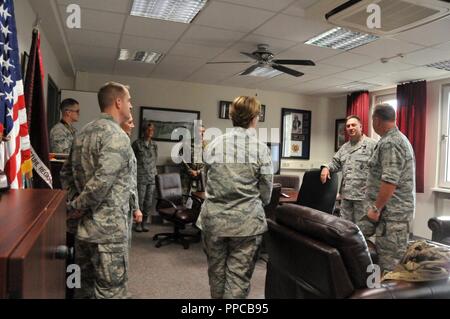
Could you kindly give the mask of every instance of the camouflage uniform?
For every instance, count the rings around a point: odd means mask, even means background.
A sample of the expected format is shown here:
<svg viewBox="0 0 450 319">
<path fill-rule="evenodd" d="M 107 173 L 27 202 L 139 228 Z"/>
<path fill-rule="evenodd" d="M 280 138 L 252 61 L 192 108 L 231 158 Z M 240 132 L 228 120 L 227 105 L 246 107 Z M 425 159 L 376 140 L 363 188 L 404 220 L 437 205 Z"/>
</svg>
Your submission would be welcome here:
<svg viewBox="0 0 450 319">
<path fill-rule="evenodd" d="M 139 206 L 143 214 L 143 222 L 146 222 L 150 213 L 152 207 L 153 197 L 155 189 L 155 177 L 157 174 L 157 170 L 156 166 L 158 153 L 156 142 L 151 141 L 147 144 L 144 139 L 139 139 L 133 142 L 132 146 L 137 162 L 137 182 L 138 190 Z"/>
<path fill-rule="evenodd" d="M 189 194 L 194 185 L 197 189 L 194 191 L 205 191 L 199 186 L 201 176 L 195 177 L 191 176 L 189 173 L 190 170 L 197 171 L 201 170 L 201 174 L 205 174 L 204 169 L 205 165 L 202 157 L 194 158 L 195 152 L 194 154 L 195 146 L 192 142 L 190 147 L 191 155 L 190 162 L 181 162 L 180 172 L 181 182 L 182 182 L 183 194 Z M 207 144 L 206 141 L 202 141 L 202 148 L 196 151 L 202 154 Z M 180 149 L 180 156 L 183 156 L 184 148 Z"/>
<path fill-rule="evenodd" d="M 137 209 L 137 200 L 132 201 L 130 206 L 130 198 L 134 189 L 133 180 L 130 176 L 133 168 L 133 154 L 128 137 L 125 133 L 109 114 L 102 113 L 100 118 L 86 125 L 75 139 L 70 155 L 61 172 L 63 185 L 72 200 L 68 204 L 68 210 L 78 210 L 84 213 L 79 220 L 76 235 L 76 262 L 81 268 L 81 288 L 74 293 L 77 298 L 127 298 L 128 240 L 128 220 L 129 212 Z"/>
<path fill-rule="evenodd" d="M 327 166 L 331 173 L 342 171 L 342 179 L 340 191 L 341 199 L 341 216 L 345 219 L 355 223 L 361 219 L 367 212 L 367 206 L 365 203 L 366 184 L 368 171 L 368 167 L 367 163 L 372 155 L 376 141 L 363 135 L 357 143 L 347 142 L 342 146 L 334 156 L 331 162 Z"/>
<path fill-rule="evenodd" d="M 60 122 L 54 125 L 50 132 L 50 149 L 52 153 L 60 153 L 69 154 L 74 138 L 76 134 L 76 129 L 71 125 L 67 123 L 62 119 Z"/>
<path fill-rule="evenodd" d="M 207 174 L 206 199 L 196 224 L 202 231 L 202 239 L 208 262 L 208 271 L 211 294 L 212 298 L 247 298 L 250 288 L 250 282 L 254 269 L 262 239 L 262 234 L 268 230 L 263 207 L 270 202 L 273 179 L 273 171 L 270 153 L 266 145 L 258 141 L 253 130 L 246 130 L 236 126 L 228 133 L 217 138 L 209 144 L 205 150 L 205 159 Z"/>
<path fill-rule="evenodd" d="M 396 185 L 395 191 L 393 195 L 382 210 L 379 222 L 375 223 L 370 221 L 366 215 L 358 224 L 362 232 L 367 238 L 375 235 L 380 267 L 385 270 L 392 270 L 399 262 L 406 251 L 409 234 L 409 224 L 413 219 L 415 211 L 415 161 L 413 148 L 407 138 L 395 127 L 382 136 L 375 148 L 373 155 L 369 161 L 369 173 L 367 183 L 366 199 L 369 205 L 374 205 L 380 188 L 381 181 Z"/>
</svg>

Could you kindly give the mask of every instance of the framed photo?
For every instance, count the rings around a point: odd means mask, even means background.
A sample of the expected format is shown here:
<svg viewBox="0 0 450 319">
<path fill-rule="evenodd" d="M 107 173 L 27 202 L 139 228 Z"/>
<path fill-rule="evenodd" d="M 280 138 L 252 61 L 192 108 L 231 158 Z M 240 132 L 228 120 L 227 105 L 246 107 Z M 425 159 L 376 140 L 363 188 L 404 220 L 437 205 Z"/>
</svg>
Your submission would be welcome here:
<svg viewBox="0 0 450 319">
<path fill-rule="evenodd" d="M 174 131 L 178 129 L 188 129 L 191 133 L 191 138 L 194 138 L 194 121 L 200 119 L 200 111 L 195 111 L 174 109 L 154 107 L 140 107 L 139 137 L 143 136 L 148 123 L 153 123 L 155 130 L 153 140 L 158 141 L 173 142 L 177 142 L 180 140 L 172 140 L 171 138 Z"/>
<path fill-rule="evenodd" d="M 222 119 L 229 119 L 229 112 L 232 102 L 228 101 L 220 101 L 219 104 L 219 118 Z M 265 105 L 261 105 L 261 111 L 259 117 L 259 122 L 265 122 L 265 113 L 266 107 Z"/>
<path fill-rule="evenodd" d="M 311 120 L 311 111 L 302 110 L 296 109 L 282 108 L 281 125 L 282 146 L 281 150 L 282 158 L 297 159 L 303 159 L 308 160 L 310 157 L 310 146 Z"/>
<path fill-rule="evenodd" d="M 344 119 L 337 119 L 335 125 L 335 151 L 337 152 L 342 145 L 346 142 L 345 129 L 346 120 Z"/>
</svg>

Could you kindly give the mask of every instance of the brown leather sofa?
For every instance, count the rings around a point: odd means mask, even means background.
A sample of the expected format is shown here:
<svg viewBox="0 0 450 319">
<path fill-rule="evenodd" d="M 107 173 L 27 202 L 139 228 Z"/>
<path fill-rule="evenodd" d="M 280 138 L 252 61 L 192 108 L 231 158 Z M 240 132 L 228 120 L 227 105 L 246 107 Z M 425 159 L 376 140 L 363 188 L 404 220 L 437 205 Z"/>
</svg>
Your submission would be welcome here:
<svg viewBox="0 0 450 319">
<path fill-rule="evenodd" d="M 432 232 L 432 240 L 446 245 L 450 245 L 450 216 L 439 216 L 441 217 L 436 217 L 430 218 L 428 222 L 428 226 Z"/>
<path fill-rule="evenodd" d="M 299 205 L 288 204 L 277 207 L 275 221 L 268 219 L 269 229 L 265 239 L 269 258 L 267 265 L 267 270 L 265 288 L 265 298 L 332 298 L 336 299 L 347 298 L 399 299 L 408 298 L 450 298 L 450 284 L 449 280 L 421 283 L 413 283 L 398 281 L 390 281 L 382 282 L 380 288 L 367 288 L 367 280 L 370 273 L 365 270 L 372 262 L 366 242 L 358 227 L 354 224 L 341 218 Z"/>
</svg>

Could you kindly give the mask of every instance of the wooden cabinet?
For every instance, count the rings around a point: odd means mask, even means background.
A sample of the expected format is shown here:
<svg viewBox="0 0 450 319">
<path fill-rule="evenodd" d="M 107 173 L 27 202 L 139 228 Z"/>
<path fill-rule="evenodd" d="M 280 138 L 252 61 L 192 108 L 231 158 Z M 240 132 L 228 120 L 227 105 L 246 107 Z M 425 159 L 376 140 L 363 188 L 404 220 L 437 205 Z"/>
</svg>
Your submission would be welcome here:
<svg viewBox="0 0 450 319">
<path fill-rule="evenodd" d="M 28 189 L 24 190 L 11 190 L 0 195 L 0 298 L 65 298 L 65 285 L 66 263 L 64 256 L 64 251 L 66 243 L 66 192 L 61 190 Z M 58 249 L 61 253 L 57 253 Z"/>
</svg>

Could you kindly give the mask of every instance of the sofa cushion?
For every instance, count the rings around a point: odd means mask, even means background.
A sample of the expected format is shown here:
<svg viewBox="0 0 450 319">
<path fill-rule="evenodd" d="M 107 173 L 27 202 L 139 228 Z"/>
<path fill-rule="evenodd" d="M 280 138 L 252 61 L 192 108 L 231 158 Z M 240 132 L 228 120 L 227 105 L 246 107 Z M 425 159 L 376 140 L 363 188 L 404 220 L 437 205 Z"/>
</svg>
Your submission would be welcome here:
<svg viewBox="0 0 450 319">
<path fill-rule="evenodd" d="M 276 213 L 276 220 L 278 223 L 286 226 L 312 238 L 322 241 L 335 248 L 339 251 L 346 266 L 351 279 L 356 288 L 362 288 L 367 287 L 366 281 L 369 274 L 367 267 L 372 263 L 367 244 L 362 234 L 357 226 L 351 222 L 335 216 L 313 209 L 304 206 L 292 204 L 286 204 L 277 208 Z"/>
</svg>

